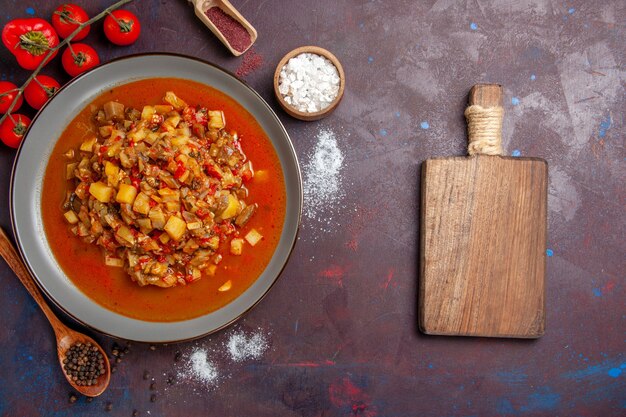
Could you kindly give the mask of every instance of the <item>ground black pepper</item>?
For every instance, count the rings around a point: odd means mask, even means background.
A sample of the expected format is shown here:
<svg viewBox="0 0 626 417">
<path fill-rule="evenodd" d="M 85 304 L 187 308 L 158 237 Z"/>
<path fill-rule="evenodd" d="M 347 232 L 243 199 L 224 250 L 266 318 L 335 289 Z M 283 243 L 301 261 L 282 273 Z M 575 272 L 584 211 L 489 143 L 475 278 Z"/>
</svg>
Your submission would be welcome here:
<svg viewBox="0 0 626 417">
<path fill-rule="evenodd" d="M 135 417 L 137 417 L 139 414 L 138 410 L 133 410 L 132 416 Z"/>
<path fill-rule="evenodd" d="M 111 402 L 107 402 L 105 407 L 105 411 L 111 411 L 112 409 L 112 404 Z"/>
<path fill-rule="evenodd" d="M 90 386 L 97 384 L 97 378 L 105 373 L 104 358 L 102 354 L 96 346 L 89 342 L 85 343 L 79 342 L 70 347 L 63 361 L 63 368 L 66 374 L 76 385 L 83 386 Z"/>
<path fill-rule="evenodd" d="M 157 396 L 156 394 L 152 394 L 150 398 L 151 403 L 152 402 L 156 402 Z"/>
<path fill-rule="evenodd" d="M 144 380 L 148 380 L 150 378 L 150 374 L 149 371 L 145 370 L 143 374 L 143 378 Z"/>
</svg>

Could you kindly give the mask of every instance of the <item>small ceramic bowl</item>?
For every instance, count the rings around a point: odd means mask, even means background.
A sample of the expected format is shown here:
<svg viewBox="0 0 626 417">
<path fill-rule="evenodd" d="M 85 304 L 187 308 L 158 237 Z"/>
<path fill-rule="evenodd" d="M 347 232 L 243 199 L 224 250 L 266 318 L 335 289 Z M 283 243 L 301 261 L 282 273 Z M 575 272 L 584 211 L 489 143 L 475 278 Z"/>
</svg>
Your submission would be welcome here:
<svg viewBox="0 0 626 417">
<path fill-rule="evenodd" d="M 291 116 L 300 120 L 307 121 L 312 121 L 321 119 L 333 112 L 341 100 L 345 89 L 345 75 L 341 64 L 337 58 L 330 52 L 323 48 L 315 46 L 304 46 L 295 49 L 286 54 L 280 61 L 277 66 L 274 75 L 274 90 L 276 98 L 283 109 Z M 284 99 L 282 95 L 279 91 L 279 80 L 281 70 L 290 59 L 303 53 L 310 53 L 322 56 L 330 60 L 337 69 L 339 74 L 340 80 L 339 90 L 337 96 L 329 106 L 320 111 L 311 113 L 300 111 L 289 105 Z"/>
</svg>

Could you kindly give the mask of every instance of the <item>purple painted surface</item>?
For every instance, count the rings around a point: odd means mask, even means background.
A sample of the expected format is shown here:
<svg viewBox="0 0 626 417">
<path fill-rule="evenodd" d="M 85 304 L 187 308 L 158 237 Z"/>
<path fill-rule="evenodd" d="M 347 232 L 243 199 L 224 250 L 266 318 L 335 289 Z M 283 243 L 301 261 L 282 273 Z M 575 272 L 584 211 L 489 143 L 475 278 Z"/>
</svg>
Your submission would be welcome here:
<svg viewBox="0 0 626 417">
<path fill-rule="evenodd" d="M 109 390 L 92 402 L 68 403 L 69 390 L 56 361 L 52 332 L 29 296 L 3 262 L 0 266 L 0 304 L 4 311 L 0 335 L 0 414 L 8 416 L 64 415 L 131 415 L 136 408 L 142 416 L 349 416 L 475 416 L 504 415 L 545 416 L 617 416 L 626 413 L 626 358 L 624 354 L 625 188 L 624 121 L 626 9 L 621 1 L 554 1 L 542 0 L 461 2 L 305 1 L 232 1 L 260 33 L 253 50 L 262 57 L 263 66 L 244 77 L 277 111 L 294 140 L 309 191 L 299 242 L 284 274 L 265 300 L 234 327 L 195 342 L 155 347 L 133 343 L 114 374 Z M 544 157 L 550 165 L 547 321 L 547 335 L 536 341 L 430 337 L 418 334 L 416 316 L 419 165 L 425 158 L 465 154 L 463 110 L 470 87 L 477 82 L 501 82 L 505 88 L 504 144 L 508 154 Z M 282 113 L 272 95 L 272 68 L 289 49 L 312 43 L 330 49 L 343 63 L 348 82 L 343 102 L 330 118 L 314 123 L 299 122 Z M 196 20 L 191 7 L 183 1 L 140 1 L 129 6 L 143 21 L 140 42 L 127 48 L 106 43 L 99 23 L 85 40 L 100 52 L 102 61 L 137 52 L 169 51 L 198 56 L 236 72 L 244 58 L 235 58 Z M 331 131 L 343 160 L 330 180 L 339 186 L 331 201 L 317 199 L 314 162 L 321 131 Z M 226 345 L 237 332 L 262 334 L 270 346 L 255 359 L 233 360 Z M 48 18 L 57 2 L 3 0 L 0 23 L 32 14 Z M 183 378 L 187 359 L 198 348 L 205 348 L 219 378 L 209 383 Z M 0 145 L 0 226 L 9 229 L 8 186 L 14 151 Z M 0 77 L 20 84 L 27 77 L 4 47 L 0 49 Z M 78 1 L 91 15 L 112 2 Z M 44 72 L 65 80 L 58 57 Z M 115 341 L 95 335 L 109 350 Z"/>
</svg>

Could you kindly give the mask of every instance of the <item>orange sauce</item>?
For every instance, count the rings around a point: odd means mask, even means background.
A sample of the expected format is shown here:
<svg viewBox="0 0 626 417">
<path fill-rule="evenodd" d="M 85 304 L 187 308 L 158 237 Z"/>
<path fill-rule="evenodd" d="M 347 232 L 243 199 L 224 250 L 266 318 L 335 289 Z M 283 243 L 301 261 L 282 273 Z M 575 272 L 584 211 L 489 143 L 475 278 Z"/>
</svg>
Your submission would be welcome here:
<svg viewBox="0 0 626 417">
<path fill-rule="evenodd" d="M 47 165 L 42 192 L 42 213 L 45 232 L 53 253 L 64 272 L 81 291 L 103 307 L 123 315 L 141 320 L 167 322 L 191 319 L 221 308 L 239 296 L 259 277 L 269 262 L 279 241 L 284 221 L 286 202 L 284 179 L 279 159 L 268 137 L 253 117 L 237 102 L 215 89 L 192 81 L 172 78 L 155 78 L 128 83 L 104 92 L 74 118 L 57 142 Z M 249 191 L 247 202 L 256 202 L 260 207 L 241 232 L 242 237 L 253 227 L 265 237 L 254 248 L 246 243 L 241 257 L 228 254 L 228 242 L 219 249 L 224 256 L 214 276 L 205 276 L 191 284 L 164 289 L 153 286 L 140 287 L 120 268 L 105 266 L 102 250 L 94 244 L 88 244 L 72 234 L 63 216 L 62 205 L 66 191 L 65 168 L 67 161 L 63 154 L 70 148 L 76 149 L 83 140 L 96 132 L 92 121 L 93 107 L 99 108 L 107 101 L 116 100 L 128 106 L 141 110 L 143 106 L 161 103 L 165 91 L 173 91 L 190 105 L 201 105 L 211 109 L 225 111 L 226 129 L 236 130 L 241 138 L 243 151 L 252 162 L 255 171 L 265 171 L 268 175 L 255 177 L 248 185 Z M 229 279 L 233 285 L 229 291 L 219 293 L 218 288 Z"/>
</svg>

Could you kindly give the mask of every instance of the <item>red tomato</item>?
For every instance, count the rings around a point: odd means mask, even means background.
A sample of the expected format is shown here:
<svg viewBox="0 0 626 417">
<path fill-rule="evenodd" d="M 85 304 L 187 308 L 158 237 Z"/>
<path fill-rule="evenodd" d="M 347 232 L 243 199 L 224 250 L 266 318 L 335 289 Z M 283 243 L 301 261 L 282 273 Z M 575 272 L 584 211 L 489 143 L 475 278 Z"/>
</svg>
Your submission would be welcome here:
<svg viewBox="0 0 626 417">
<path fill-rule="evenodd" d="M 68 45 L 68 48 L 63 52 L 62 59 L 62 63 L 63 67 L 68 74 L 73 77 L 86 71 L 100 64 L 99 57 L 95 49 L 85 44 L 78 43 L 76 44 Z"/>
<path fill-rule="evenodd" d="M 6 92 L 19 88 L 15 84 L 7 81 L 0 81 L 0 114 L 3 114 L 7 112 L 17 93 L 17 90 L 9 93 Z M 20 96 L 17 102 L 12 111 L 17 111 L 21 106 L 23 102 L 22 96 Z"/>
<path fill-rule="evenodd" d="M 138 18 L 131 12 L 127 10 L 117 10 L 110 13 L 104 20 L 104 31 L 107 38 L 113 43 L 121 46 L 130 45 L 136 41 L 140 34 L 141 27 Z"/>
<path fill-rule="evenodd" d="M 26 88 L 24 92 L 24 96 L 28 104 L 35 109 L 40 109 L 47 102 L 49 98 L 53 96 L 60 87 L 60 85 L 54 78 L 44 75 L 39 75 L 33 79 Z"/>
<path fill-rule="evenodd" d="M 79 25 L 88 21 L 89 17 L 83 8 L 77 5 L 67 3 L 60 6 L 54 11 L 51 19 L 52 24 L 60 38 L 66 38 L 77 29 Z M 85 26 L 73 39 L 73 41 L 78 41 L 84 39 L 88 34 L 90 30 L 90 26 Z"/>
<path fill-rule="evenodd" d="M 0 125 L 0 140 L 6 145 L 13 148 L 18 148 L 31 122 L 29 117 L 19 114 L 11 114 L 11 117 L 7 117 Z"/>
</svg>

